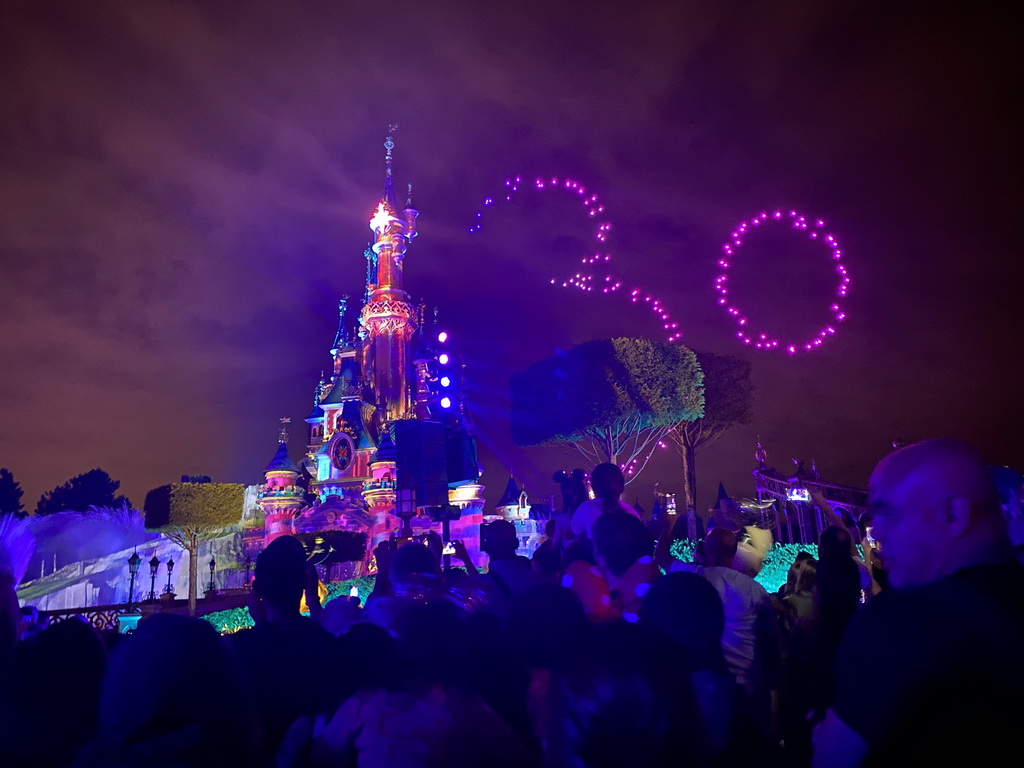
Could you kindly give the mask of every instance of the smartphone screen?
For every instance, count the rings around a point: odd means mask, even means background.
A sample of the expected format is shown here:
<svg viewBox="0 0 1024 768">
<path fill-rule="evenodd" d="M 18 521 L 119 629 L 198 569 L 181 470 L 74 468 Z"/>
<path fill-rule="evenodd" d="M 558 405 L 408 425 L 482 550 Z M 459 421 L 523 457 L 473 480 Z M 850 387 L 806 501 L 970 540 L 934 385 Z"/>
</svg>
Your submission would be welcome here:
<svg viewBox="0 0 1024 768">
<path fill-rule="evenodd" d="M 455 555 L 455 548 L 453 542 L 450 541 L 445 543 L 442 552 L 443 555 Z"/>
</svg>

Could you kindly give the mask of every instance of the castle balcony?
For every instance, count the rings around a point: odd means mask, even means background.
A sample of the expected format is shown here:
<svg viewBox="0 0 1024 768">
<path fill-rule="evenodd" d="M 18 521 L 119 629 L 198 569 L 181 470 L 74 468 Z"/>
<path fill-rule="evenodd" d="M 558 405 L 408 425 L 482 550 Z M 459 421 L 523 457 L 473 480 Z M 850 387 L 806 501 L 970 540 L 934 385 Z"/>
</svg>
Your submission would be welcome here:
<svg viewBox="0 0 1024 768">
<path fill-rule="evenodd" d="M 262 488 L 257 492 L 256 496 L 257 502 L 269 499 L 292 500 L 302 500 L 306 494 L 302 487 L 293 485 L 288 486 L 274 487 L 266 487 Z"/>
<path fill-rule="evenodd" d="M 363 493 L 363 497 L 368 505 L 372 507 L 379 506 L 395 506 L 397 499 L 397 495 L 393 481 L 389 481 L 389 487 L 383 487 L 371 484 L 371 487 L 364 489 Z"/>
</svg>

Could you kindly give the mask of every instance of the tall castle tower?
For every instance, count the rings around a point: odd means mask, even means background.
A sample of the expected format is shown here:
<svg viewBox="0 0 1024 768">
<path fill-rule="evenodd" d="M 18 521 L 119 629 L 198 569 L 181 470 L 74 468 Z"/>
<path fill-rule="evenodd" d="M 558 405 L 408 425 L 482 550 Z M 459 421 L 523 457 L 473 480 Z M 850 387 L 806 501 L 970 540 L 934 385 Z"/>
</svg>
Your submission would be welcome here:
<svg viewBox="0 0 1024 768">
<path fill-rule="evenodd" d="M 374 240 L 366 252 L 366 288 L 357 326 L 350 323 L 348 296 L 339 301 L 339 324 L 331 349 L 331 371 L 314 386 L 313 409 L 306 419 L 310 434 L 301 468 L 290 465 L 284 441 L 280 445 L 257 501 L 267 520 L 266 541 L 282 533 L 339 529 L 368 532 L 370 546 L 397 532 L 402 524 L 396 513 L 399 465 L 392 427 L 396 422 L 433 420 L 426 400 L 428 386 L 443 378 L 429 369 L 438 331 L 426 323 L 422 306 L 418 312 L 403 285 L 404 257 L 416 231 L 417 212 L 411 201 L 411 184 L 404 207 L 399 211 L 393 174 L 394 125 L 385 140 L 385 173 L 383 193 L 368 221 Z M 476 482 L 477 472 L 461 472 L 458 482 L 449 484 L 449 503 L 463 510 L 461 519 L 451 524 L 451 537 L 465 539 L 472 553 L 476 551 L 483 508 L 483 487 Z M 473 445 L 463 407 L 453 408 L 448 397 L 446 426 L 454 442 Z M 295 488 L 298 482 L 309 486 L 300 504 L 289 489 L 286 504 L 280 488 Z M 414 530 L 440 527 L 420 513 L 411 523 Z M 295 476 L 279 473 L 296 469 Z"/>
<path fill-rule="evenodd" d="M 392 165 L 393 139 L 390 134 L 385 141 L 385 178 L 383 195 L 369 221 L 375 240 L 371 248 L 375 258 L 376 274 L 368 285 L 368 299 L 360 314 L 360 322 L 366 338 L 363 362 L 364 370 L 370 371 L 370 387 L 379 413 L 386 424 L 409 416 L 412 401 L 409 384 L 411 369 L 410 351 L 413 337 L 417 329 L 416 312 L 403 288 L 403 262 L 408 245 L 416 235 L 416 219 L 419 213 L 412 205 L 410 184 L 406 207 L 399 213 L 395 194 Z"/>
</svg>

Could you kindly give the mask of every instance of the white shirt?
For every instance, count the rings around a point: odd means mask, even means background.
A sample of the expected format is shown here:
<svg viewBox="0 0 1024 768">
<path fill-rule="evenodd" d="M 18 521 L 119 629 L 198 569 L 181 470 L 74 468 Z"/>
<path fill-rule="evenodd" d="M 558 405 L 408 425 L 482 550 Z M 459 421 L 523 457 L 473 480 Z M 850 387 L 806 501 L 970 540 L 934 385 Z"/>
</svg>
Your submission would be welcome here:
<svg viewBox="0 0 1024 768">
<path fill-rule="evenodd" d="M 585 532 L 589 538 L 593 539 L 592 530 L 594 522 L 604 511 L 604 499 L 591 499 L 581 504 L 572 515 L 570 526 L 573 533 L 578 536 Z M 640 520 L 640 517 L 636 510 L 621 500 L 617 500 L 618 509 L 627 512 Z"/>
<path fill-rule="evenodd" d="M 703 576 L 713 585 L 722 599 L 725 610 L 725 628 L 722 641 L 723 651 L 727 665 L 739 684 L 750 692 L 754 686 L 753 670 L 756 657 L 756 632 L 757 618 L 761 611 L 771 609 L 771 601 L 766 589 L 749 577 L 731 568 L 717 566 L 707 567 L 676 561 L 669 570 L 691 572 Z"/>
</svg>

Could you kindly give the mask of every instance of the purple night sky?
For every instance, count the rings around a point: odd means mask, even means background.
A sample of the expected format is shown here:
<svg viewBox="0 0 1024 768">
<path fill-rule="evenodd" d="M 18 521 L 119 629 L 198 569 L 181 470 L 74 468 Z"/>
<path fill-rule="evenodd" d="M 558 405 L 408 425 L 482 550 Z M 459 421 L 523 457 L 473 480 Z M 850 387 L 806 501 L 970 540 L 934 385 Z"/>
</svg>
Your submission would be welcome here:
<svg viewBox="0 0 1024 768">
<path fill-rule="evenodd" d="M 595 248 L 593 223 L 570 194 L 522 188 L 516 202 L 490 208 L 481 233 L 466 232 L 484 196 L 500 193 L 508 175 L 572 177 L 602 197 L 616 276 L 659 296 L 691 348 L 750 356 L 758 391 L 754 422 L 699 454 L 700 508 L 706 507 L 720 479 L 735 496 L 750 495 L 754 442 L 759 434 L 776 467 L 812 457 L 827 480 L 860 485 L 892 440 L 947 435 L 973 440 L 996 462 L 1024 466 L 1019 297 L 1022 274 L 1019 21 L 989 6 L 808 1 L 786 3 L 435 3 L 44 1 L 14 0 L 0 18 L 0 465 L 12 468 L 31 510 L 41 492 L 97 465 L 109 471 L 137 504 L 147 489 L 189 472 L 253 484 L 274 451 L 279 416 L 292 416 L 292 455 L 299 459 L 314 384 L 328 363 L 339 295 L 361 296 L 368 217 L 380 196 L 385 128 L 396 121 L 395 180 L 414 184 L 421 229 L 406 258 L 406 288 L 440 309 L 443 323 L 465 354 L 490 501 L 500 495 L 510 467 L 536 498 L 555 491 L 550 472 L 577 462 L 546 451 L 515 449 L 507 435 L 508 375 L 559 347 L 609 335 L 664 335 L 654 316 L 627 301 L 551 286 L 550 277 L 571 275 Z M 824 219 L 840 241 L 852 281 L 845 322 L 820 350 L 800 356 L 742 348 L 713 288 L 722 244 L 743 218 L 778 208 Z M 758 326 L 783 336 L 828 325 L 836 280 L 827 252 L 783 229 L 746 242 L 730 269 L 730 295 Z M 651 485 L 680 490 L 678 460 L 667 451 L 625 494 L 649 508 Z"/>
</svg>

